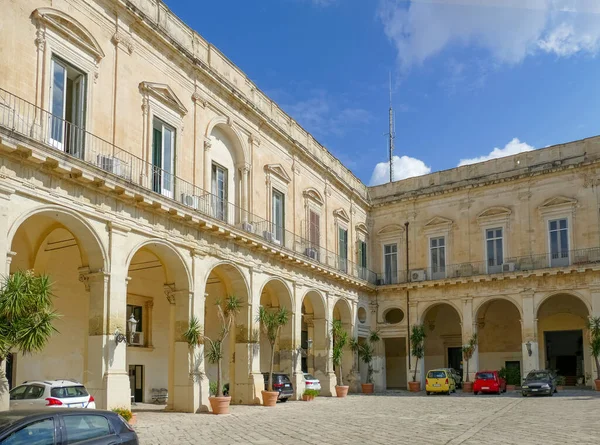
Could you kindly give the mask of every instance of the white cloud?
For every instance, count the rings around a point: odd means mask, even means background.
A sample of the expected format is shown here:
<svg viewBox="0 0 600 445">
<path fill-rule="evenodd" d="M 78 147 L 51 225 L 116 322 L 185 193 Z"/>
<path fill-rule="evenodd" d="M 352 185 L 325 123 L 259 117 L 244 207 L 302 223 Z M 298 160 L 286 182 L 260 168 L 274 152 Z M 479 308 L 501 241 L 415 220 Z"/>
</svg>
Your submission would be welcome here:
<svg viewBox="0 0 600 445">
<path fill-rule="evenodd" d="M 383 24 L 385 33 L 396 47 L 401 68 L 405 71 L 414 65 L 418 65 L 452 45 L 470 46 L 482 49 L 488 53 L 495 63 L 515 64 L 520 62 L 528 56 L 543 52 L 565 57 L 580 53 L 595 54 L 600 51 L 600 2 L 596 0 L 411 0 L 381 0 L 378 14 Z"/>
<path fill-rule="evenodd" d="M 522 142 L 517 138 L 513 138 L 510 142 L 506 144 L 504 148 L 495 148 L 487 155 L 479 157 L 468 159 L 463 159 L 459 161 L 458 167 L 462 166 L 504 157 L 513 155 L 524 152 L 531 151 L 536 148 L 524 142 Z"/>
<path fill-rule="evenodd" d="M 424 162 L 418 159 L 406 156 L 399 157 L 397 156 L 393 156 L 394 176 L 394 181 L 405 179 L 412 177 L 428 174 L 431 172 L 431 167 L 426 166 Z M 390 169 L 389 168 L 389 162 L 381 162 L 376 165 L 373 171 L 369 185 L 372 186 L 383 184 L 389 182 Z"/>
</svg>

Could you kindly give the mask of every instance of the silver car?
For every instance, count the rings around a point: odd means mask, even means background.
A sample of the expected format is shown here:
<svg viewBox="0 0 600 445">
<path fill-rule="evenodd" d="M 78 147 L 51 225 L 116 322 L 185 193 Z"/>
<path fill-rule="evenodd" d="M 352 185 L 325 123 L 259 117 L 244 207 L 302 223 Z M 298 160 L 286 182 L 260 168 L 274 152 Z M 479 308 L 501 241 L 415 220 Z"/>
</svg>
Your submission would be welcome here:
<svg viewBox="0 0 600 445">
<path fill-rule="evenodd" d="M 311 389 L 315 390 L 320 391 L 321 389 L 320 381 L 310 374 L 308 373 L 304 373 L 305 385 L 305 389 Z"/>
<path fill-rule="evenodd" d="M 13 388 L 10 392 L 10 410 L 29 409 L 35 409 L 45 407 L 72 408 L 84 408 L 95 409 L 96 405 L 94 399 L 82 384 L 78 382 L 70 380 L 49 380 L 47 381 L 27 381 L 20 385 Z"/>
</svg>

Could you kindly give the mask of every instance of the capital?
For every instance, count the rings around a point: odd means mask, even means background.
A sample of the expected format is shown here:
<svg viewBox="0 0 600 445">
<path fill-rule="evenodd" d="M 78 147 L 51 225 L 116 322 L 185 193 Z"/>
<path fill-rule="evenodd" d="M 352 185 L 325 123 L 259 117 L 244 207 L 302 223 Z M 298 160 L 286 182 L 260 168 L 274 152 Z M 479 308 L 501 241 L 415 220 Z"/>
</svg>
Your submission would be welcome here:
<svg viewBox="0 0 600 445">
<path fill-rule="evenodd" d="M 205 137 L 204 142 L 204 149 L 205 151 L 209 151 L 211 149 L 212 143 L 211 139 L 207 137 Z"/>
<path fill-rule="evenodd" d="M 206 107 L 207 103 L 206 99 L 204 98 L 202 94 L 197 91 L 195 91 L 192 95 L 191 97 L 193 102 L 197 105 L 199 105 L 203 107 Z"/>
</svg>

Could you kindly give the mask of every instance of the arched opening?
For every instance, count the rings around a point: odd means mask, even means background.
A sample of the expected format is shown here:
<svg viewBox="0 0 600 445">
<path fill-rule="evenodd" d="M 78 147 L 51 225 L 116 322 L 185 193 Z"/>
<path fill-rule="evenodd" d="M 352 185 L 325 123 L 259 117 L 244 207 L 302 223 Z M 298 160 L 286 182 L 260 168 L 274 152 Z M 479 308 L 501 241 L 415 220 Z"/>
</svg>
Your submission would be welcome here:
<svg viewBox="0 0 600 445">
<path fill-rule="evenodd" d="M 166 403 L 169 409 L 184 411 L 188 409 L 188 395 L 176 388 L 188 386 L 186 381 L 178 381 L 175 374 L 175 368 L 188 370 L 189 366 L 186 348 L 177 348 L 177 342 L 184 342 L 178 337 L 182 326 L 187 326 L 190 315 L 190 284 L 188 272 L 183 261 L 172 247 L 161 242 L 150 242 L 138 247 L 129 262 L 128 269 L 129 282 L 127 287 L 126 320 L 136 319 L 134 332 L 130 332 L 127 325 L 127 368 L 129 375 L 132 400 L 136 402 L 157 403 Z"/>
<path fill-rule="evenodd" d="M 462 343 L 461 318 L 458 312 L 451 304 L 444 303 L 434 305 L 427 309 L 424 315 L 423 320 L 426 336 L 424 344 L 425 353 L 423 363 L 423 376 L 431 369 L 450 367 L 456 369 L 459 373 L 462 372 Z"/>
<path fill-rule="evenodd" d="M 342 323 L 345 330 L 348 334 L 349 339 L 353 338 L 352 319 L 352 311 L 350 305 L 347 300 L 340 298 L 334 306 L 333 315 L 333 320 L 340 320 Z M 352 374 L 354 365 L 353 355 L 348 346 L 343 355 L 342 362 L 343 384 L 348 385 L 352 378 Z M 337 374 L 337 369 L 334 370 Z"/>
<path fill-rule="evenodd" d="M 403 389 L 407 387 L 407 342 L 405 336 L 383 337 L 383 344 L 385 351 L 385 388 L 390 389 Z M 397 307 L 393 307 L 383 311 L 383 319 L 386 325 L 398 329 L 405 320 L 405 315 L 403 310 Z"/>
<path fill-rule="evenodd" d="M 558 376 L 564 377 L 566 386 L 574 386 L 585 381 L 585 375 L 591 373 L 591 361 L 586 339 L 587 335 L 586 324 L 589 314 L 588 307 L 580 298 L 569 294 L 558 294 L 545 299 L 537 310 L 539 354 L 540 366 L 555 371 Z"/>
<path fill-rule="evenodd" d="M 327 370 L 328 350 L 328 328 L 326 320 L 324 301 L 322 295 L 315 291 L 310 291 L 303 297 L 302 308 L 301 335 L 301 347 L 307 353 L 302 358 L 302 371 L 312 374 L 317 378 L 322 380 L 326 376 Z"/>
<path fill-rule="evenodd" d="M 258 345 L 260 335 L 258 329 L 251 329 L 254 320 L 250 319 L 251 315 L 248 310 L 249 296 L 247 282 L 239 269 L 234 265 L 227 263 L 220 263 L 211 270 L 206 283 L 206 290 L 204 334 L 213 340 L 219 338 L 222 326 L 219 319 L 216 304 L 231 295 L 235 295 L 241 302 L 242 308 L 236 319 L 236 324 L 223 345 L 222 376 L 222 384 L 229 386 L 229 394 L 232 398 L 232 403 L 252 403 L 255 399 L 254 392 L 249 379 L 249 364 L 254 354 L 258 356 L 259 352 Z M 205 347 L 205 370 L 210 382 L 217 382 L 217 364 L 209 362 L 207 358 L 207 351 Z"/>
<path fill-rule="evenodd" d="M 503 299 L 493 299 L 482 304 L 477 311 L 477 319 L 479 370 L 499 370 L 506 367 L 507 373 L 507 385 L 520 385 L 523 367 L 522 358 L 522 351 L 521 316 L 518 308 L 513 302 Z"/>
<path fill-rule="evenodd" d="M 29 216 L 16 227 L 11 242 L 11 251 L 15 253 L 10 264 L 10 274 L 20 270 L 33 270 L 35 274 L 48 274 L 53 285 L 54 308 L 62 316 L 53 324 L 59 332 L 53 334 L 43 351 L 32 355 L 12 357 L 11 368 L 7 370 L 11 378 L 9 385 L 18 384 L 26 380 L 50 380 L 62 378 L 70 378 L 83 383 L 94 397 L 99 408 L 105 406 L 102 382 L 104 367 L 90 367 L 89 358 L 92 354 L 102 355 L 102 350 L 90 346 L 90 335 L 98 334 L 89 330 L 101 328 L 96 317 L 102 316 L 105 305 L 103 288 L 94 287 L 90 290 L 90 272 L 103 283 L 105 260 L 102 247 L 93 229 L 77 217 L 60 210 L 44 210 Z"/>
</svg>

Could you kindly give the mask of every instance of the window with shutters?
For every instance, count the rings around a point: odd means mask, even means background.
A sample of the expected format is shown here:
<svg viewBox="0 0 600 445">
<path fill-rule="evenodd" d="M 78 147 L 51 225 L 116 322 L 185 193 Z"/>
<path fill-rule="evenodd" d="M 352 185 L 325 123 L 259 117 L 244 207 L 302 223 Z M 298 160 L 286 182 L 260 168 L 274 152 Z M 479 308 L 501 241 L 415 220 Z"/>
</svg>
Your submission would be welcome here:
<svg viewBox="0 0 600 445">
<path fill-rule="evenodd" d="M 348 230 L 342 227 L 338 227 L 338 249 L 339 267 L 338 265 L 340 271 L 347 272 L 348 243 Z"/>
</svg>

